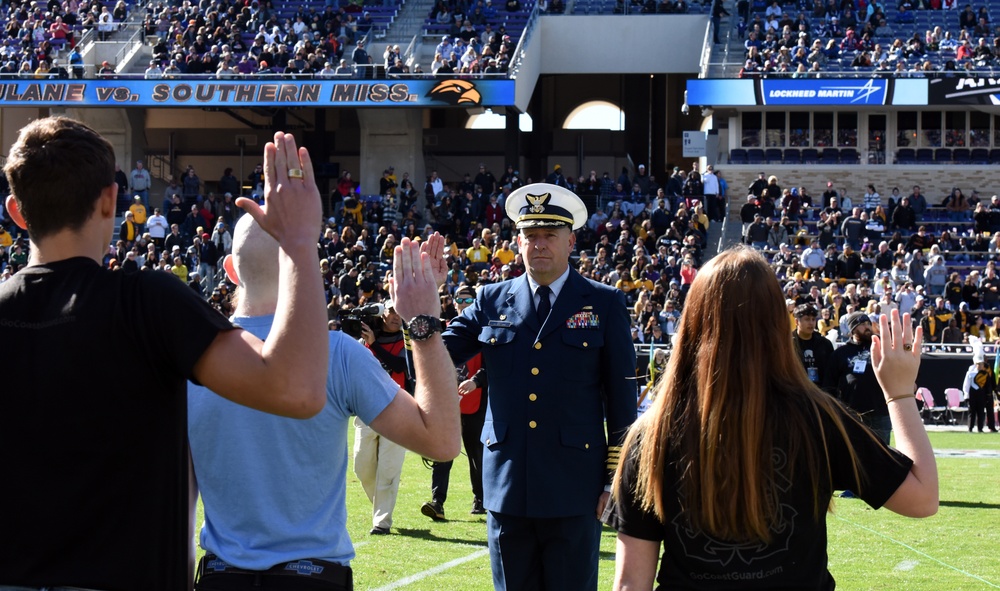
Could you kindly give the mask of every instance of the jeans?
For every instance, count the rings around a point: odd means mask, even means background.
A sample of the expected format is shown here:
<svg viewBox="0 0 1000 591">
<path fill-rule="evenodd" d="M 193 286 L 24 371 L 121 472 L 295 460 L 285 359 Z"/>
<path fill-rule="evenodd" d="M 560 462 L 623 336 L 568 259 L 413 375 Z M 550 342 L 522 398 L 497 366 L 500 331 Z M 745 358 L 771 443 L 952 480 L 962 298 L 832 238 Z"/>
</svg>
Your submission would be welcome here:
<svg viewBox="0 0 1000 591">
<path fill-rule="evenodd" d="M 888 415 L 878 416 L 873 416 L 869 413 L 861 416 L 864 424 L 870 428 L 881 441 L 887 445 L 889 444 L 892 427 L 891 419 Z"/>
</svg>

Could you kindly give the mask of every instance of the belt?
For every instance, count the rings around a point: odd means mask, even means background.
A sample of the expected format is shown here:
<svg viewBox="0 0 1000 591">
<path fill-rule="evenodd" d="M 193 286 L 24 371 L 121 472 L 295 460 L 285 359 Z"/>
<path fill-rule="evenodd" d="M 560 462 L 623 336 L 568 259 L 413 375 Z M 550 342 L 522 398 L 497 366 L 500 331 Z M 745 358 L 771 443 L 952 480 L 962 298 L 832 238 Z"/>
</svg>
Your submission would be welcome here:
<svg viewBox="0 0 1000 591">
<path fill-rule="evenodd" d="M 349 591 L 353 589 L 353 576 L 351 568 L 337 563 L 314 558 L 307 558 L 278 564 L 266 570 L 254 570 L 244 569 L 230 565 L 211 553 L 206 553 L 199 562 L 196 579 L 196 584 L 204 579 L 222 575 L 243 575 L 267 577 L 295 577 L 301 580 L 320 581 L 333 585 L 335 589 L 343 589 Z"/>
</svg>

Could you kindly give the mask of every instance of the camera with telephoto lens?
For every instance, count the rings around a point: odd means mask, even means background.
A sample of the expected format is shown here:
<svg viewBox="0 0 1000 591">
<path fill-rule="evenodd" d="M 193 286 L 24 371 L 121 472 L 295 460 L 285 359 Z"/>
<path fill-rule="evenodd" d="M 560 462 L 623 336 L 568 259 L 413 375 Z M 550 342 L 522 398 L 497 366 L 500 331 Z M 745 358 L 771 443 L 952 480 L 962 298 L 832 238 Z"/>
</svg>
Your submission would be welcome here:
<svg viewBox="0 0 1000 591">
<path fill-rule="evenodd" d="M 383 304 L 377 303 L 355 308 L 343 309 L 338 312 L 338 316 L 341 324 L 341 331 L 353 338 L 360 338 L 362 335 L 362 321 L 372 330 L 374 334 L 378 334 L 382 327 L 382 316 L 385 310 Z"/>
</svg>

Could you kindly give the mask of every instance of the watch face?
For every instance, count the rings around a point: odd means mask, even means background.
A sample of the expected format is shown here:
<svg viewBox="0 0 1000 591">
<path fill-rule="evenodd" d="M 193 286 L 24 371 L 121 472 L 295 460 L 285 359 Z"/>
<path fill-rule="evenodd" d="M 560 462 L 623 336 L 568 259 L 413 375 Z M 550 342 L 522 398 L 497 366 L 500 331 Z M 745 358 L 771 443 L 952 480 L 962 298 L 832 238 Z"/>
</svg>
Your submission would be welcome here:
<svg viewBox="0 0 1000 591">
<path fill-rule="evenodd" d="M 428 315 L 418 315 L 411 320 L 409 324 L 410 335 L 412 339 L 419 341 L 428 339 L 433 333 L 441 330 L 441 324 L 439 319 Z"/>
<path fill-rule="evenodd" d="M 430 327 L 426 317 L 418 316 L 412 320 L 410 327 L 411 336 L 418 339 L 426 338 L 429 332 Z"/>
</svg>

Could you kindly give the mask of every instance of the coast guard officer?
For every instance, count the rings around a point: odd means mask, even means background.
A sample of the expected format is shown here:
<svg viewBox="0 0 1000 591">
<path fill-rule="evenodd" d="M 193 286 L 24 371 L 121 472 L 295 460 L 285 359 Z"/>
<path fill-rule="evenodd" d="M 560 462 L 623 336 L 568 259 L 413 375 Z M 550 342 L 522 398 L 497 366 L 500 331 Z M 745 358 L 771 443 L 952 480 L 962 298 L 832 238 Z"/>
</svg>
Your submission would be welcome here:
<svg viewBox="0 0 1000 591">
<path fill-rule="evenodd" d="M 637 391 L 635 377 L 636 360 L 629 330 L 629 317 L 623 292 L 582 277 L 568 265 L 577 230 L 587 222 L 586 208 L 578 196 L 568 189 L 544 182 L 520 187 L 506 199 L 505 208 L 519 230 L 517 242 L 528 272 L 515 279 L 486 286 L 479 291 L 475 302 L 449 324 L 443 337 L 454 362 L 461 363 L 481 351 L 489 380 L 487 416 L 481 438 L 484 445 L 483 482 L 493 580 L 496 590 L 597 590 L 600 522 L 624 433 L 636 417 Z"/>
</svg>

